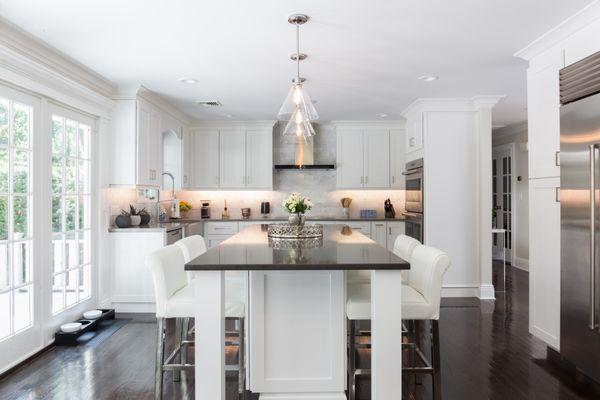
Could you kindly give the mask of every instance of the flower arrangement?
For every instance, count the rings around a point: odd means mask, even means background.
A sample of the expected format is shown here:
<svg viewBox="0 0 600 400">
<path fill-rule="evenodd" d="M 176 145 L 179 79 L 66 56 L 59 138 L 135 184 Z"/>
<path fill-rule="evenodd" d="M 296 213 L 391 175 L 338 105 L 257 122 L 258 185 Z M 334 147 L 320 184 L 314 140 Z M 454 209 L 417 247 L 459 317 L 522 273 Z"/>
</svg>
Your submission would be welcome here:
<svg viewBox="0 0 600 400">
<path fill-rule="evenodd" d="M 191 204 L 185 201 L 181 200 L 179 203 L 179 208 L 180 212 L 185 212 L 183 213 L 190 211 L 192 208 Z"/>
<path fill-rule="evenodd" d="M 288 198 L 283 201 L 283 207 L 287 212 L 291 213 L 295 213 L 304 214 L 306 211 L 311 210 L 313 204 L 309 198 L 303 196 L 298 193 L 294 192 Z"/>
</svg>

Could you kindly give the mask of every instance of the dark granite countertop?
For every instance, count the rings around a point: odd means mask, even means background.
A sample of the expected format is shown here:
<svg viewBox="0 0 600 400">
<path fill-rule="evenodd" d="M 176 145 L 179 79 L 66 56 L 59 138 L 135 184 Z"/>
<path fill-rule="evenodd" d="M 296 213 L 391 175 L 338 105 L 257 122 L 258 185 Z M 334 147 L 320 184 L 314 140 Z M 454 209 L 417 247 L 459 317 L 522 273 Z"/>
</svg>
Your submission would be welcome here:
<svg viewBox="0 0 600 400">
<path fill-rule="evenodd" d="M 337 225 L 324 226 L 324 236 L 320 239 L 301 239 L 273 240 L 268 237 L 266 225 L 253 225 L 244 229 L 227 240 L 186 264 L 185 269 L 189 271 L 242 270 L 361 270 L 369 269 L 388 270 L 405 270 L 410 268 L 409 263 L 394 254 L 359 232 L 350 228 Z"/>
</svg>

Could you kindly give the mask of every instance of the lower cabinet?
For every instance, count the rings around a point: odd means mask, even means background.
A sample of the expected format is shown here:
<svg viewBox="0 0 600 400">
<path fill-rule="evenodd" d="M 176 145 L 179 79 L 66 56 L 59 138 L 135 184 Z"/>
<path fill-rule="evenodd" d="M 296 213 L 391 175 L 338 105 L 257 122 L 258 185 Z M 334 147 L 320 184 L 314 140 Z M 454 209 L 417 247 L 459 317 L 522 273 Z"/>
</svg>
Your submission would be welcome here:
<svg viewBox="0 0 600 400">
<path fill-rule="evenodd" d="M 559 350 L 560 342 L 560 302 L 561 296 L 560 289 L 561 281 L 560 263 L 561 265 L 560 210 L 557 189 L 560 185 L 560 178 L 530 179 L 529 184 L 529 224 L 530 228 L 529 241 L 529 280 L 530 284 L 529 293 L 530 298 L 529 307 L 530 311 L 529 324 L 530 333 L 542 340 L 555 349 Z"/>
<path fill-rule="evenodd" d="M 112 260 L 111 264 L 113 269 L 112 299 L 113 307 L 119 312 L 154 312 L 154 289 L 151 275 L 146 266 L 145 262 L 146 256 L 152 252 L 166 246 L 166 232 L 161 231 L 153 232 L 111 232 L 109 236 L 112 249 L 111 254 Z"/>
<path fill-rule="evenodd" d="M 388 250 L 393 251 L 396 238 L 400 235 L 405 235 L 405 222 L 401 221 L 395 221 L 393 222 L 387 222 L 387 227 L 386 246 Z"/>
</svg>

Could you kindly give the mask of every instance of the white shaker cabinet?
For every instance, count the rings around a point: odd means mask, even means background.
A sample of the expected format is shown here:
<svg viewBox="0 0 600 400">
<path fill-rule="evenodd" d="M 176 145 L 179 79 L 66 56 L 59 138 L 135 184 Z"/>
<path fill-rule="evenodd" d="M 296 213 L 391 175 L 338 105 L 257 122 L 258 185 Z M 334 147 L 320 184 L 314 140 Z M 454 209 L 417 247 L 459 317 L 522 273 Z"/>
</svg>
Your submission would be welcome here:
<svg viewBox="0 0 600 400">
<path fill-rule="evenodd" d="M 363 135 L 364 155 L 364 188 L 390 188 L 390 143 L 389 139 L 390 135 L 388 130 L 366 130 Z"/>
<path fill-rule="evenodd" d="M 149 103 L 142 99 L 137 99 L 137 117 L 138 121 L 137 144 L 138 148 L 137 155 L 137 169 L 138 185 L 157 186 L 161 184 L 162 164 L 162 147 L 161 124 L 160 114 L 158 110 Z"/>
<path fill-rule="evenodd" d="M 423 117 L 419 115 L 412 118 L 407 118 L 406 129 L 406 154 L 417 152 L 423 148 Z"/>
<path fill-rule="evenodd" d="M 337 188 L 362 188 L 364 184 L 364 169 L 363 130 L 337 130 L 337 164 L 336 168 L 337 178 Z"/>
<path fill-rule="evenodd" d="M 219 187 L 219 130 L 208 130 L 206 131 L 193 132 L 193 166 L 192 170 L 193 180 L 193 188 L 215 189 Z"/>
<path fill-rule="evenodd" d="M 219 187 L 225 189 L 240 189 L 245 188 L 245 183 L 246 179 L 245 172 L 246 137 L 244 132 L 234 130 L 230 131 L 226 130 L 220 130 L 219 161 L 219 174 L 220 178 Z"/>
<path fill-rule="evenodd" d="M 530 207 L 529 262 L 530 304 L 529 332 L 543 340 L 548 344 L 558 350 L 560 343 L 560 275 L 561 254 L 560 229 L 560 206 L 557 189 L 560 185 L 560 178 L 547 178 L 543 179 L 530 179 L 529 184 Z"/>
<path fill-rule="evenodd" d="M 371 223 L 371 239 L 383 247 L 387 247 L 387 223 L 383 221 L 381 222 L 375 221 Z"/>
<path fill-rule="evenodd" d="M 258 189 L 271 190 L 273 186 L 273 149 L 272 142 L 273 136 L 271 130 L 248 130 L 246 133 L 246 188 L 251 189 Z"/>
<path fill-rule="evenodd" d="M 399 235 L 405 234 L 405 221 L 387 221 L 387 249 L 393 252 L 396 239 Z"/>
<path fill-rule="evenodd" d="M 539 69 L 530 68 L 527 75 L 528 97 L 528 120 L 529 174 L 530 178 L 558 177 L 559 173 L 560 125 L 559 71 L 563 64 L 561 57 L 557 56 L 551 63 Z"/>
<path fill-rule="evenodd" d="M 390 166 L 390 187 L 396 189 L 405 189 L 405 179 L 403 173 L 405 171 L 406 157 L 405 130 L 391 130 L 389 134 L 390 136 L 389 156 L 390 158 L 389 162 Z"/>
</svg>

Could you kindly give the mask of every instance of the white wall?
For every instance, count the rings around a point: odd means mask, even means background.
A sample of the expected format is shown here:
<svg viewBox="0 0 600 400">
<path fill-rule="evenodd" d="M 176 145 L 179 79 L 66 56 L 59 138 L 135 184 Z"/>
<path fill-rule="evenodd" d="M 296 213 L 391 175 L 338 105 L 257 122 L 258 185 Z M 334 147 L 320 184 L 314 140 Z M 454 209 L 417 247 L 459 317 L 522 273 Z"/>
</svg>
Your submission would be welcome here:
<svg viewBox="0 0 600 400">
<path fill-rule="evenodd" d="M 513 261 L 514 265 L 528 271 L 529 261 L 529 192 L 528 151 L 527 146 L 528 140 L 527 123 L 522 123 L 494 130 L 493 135 L 493 147 L 514 143 L 514 158 L 513 162 L 514 166 L 514 189 L 515 205 L 514 216 L 515 222 L 513 232 Z M 521 181 L 516 179 L 521 176 Z"/>
</svg>

